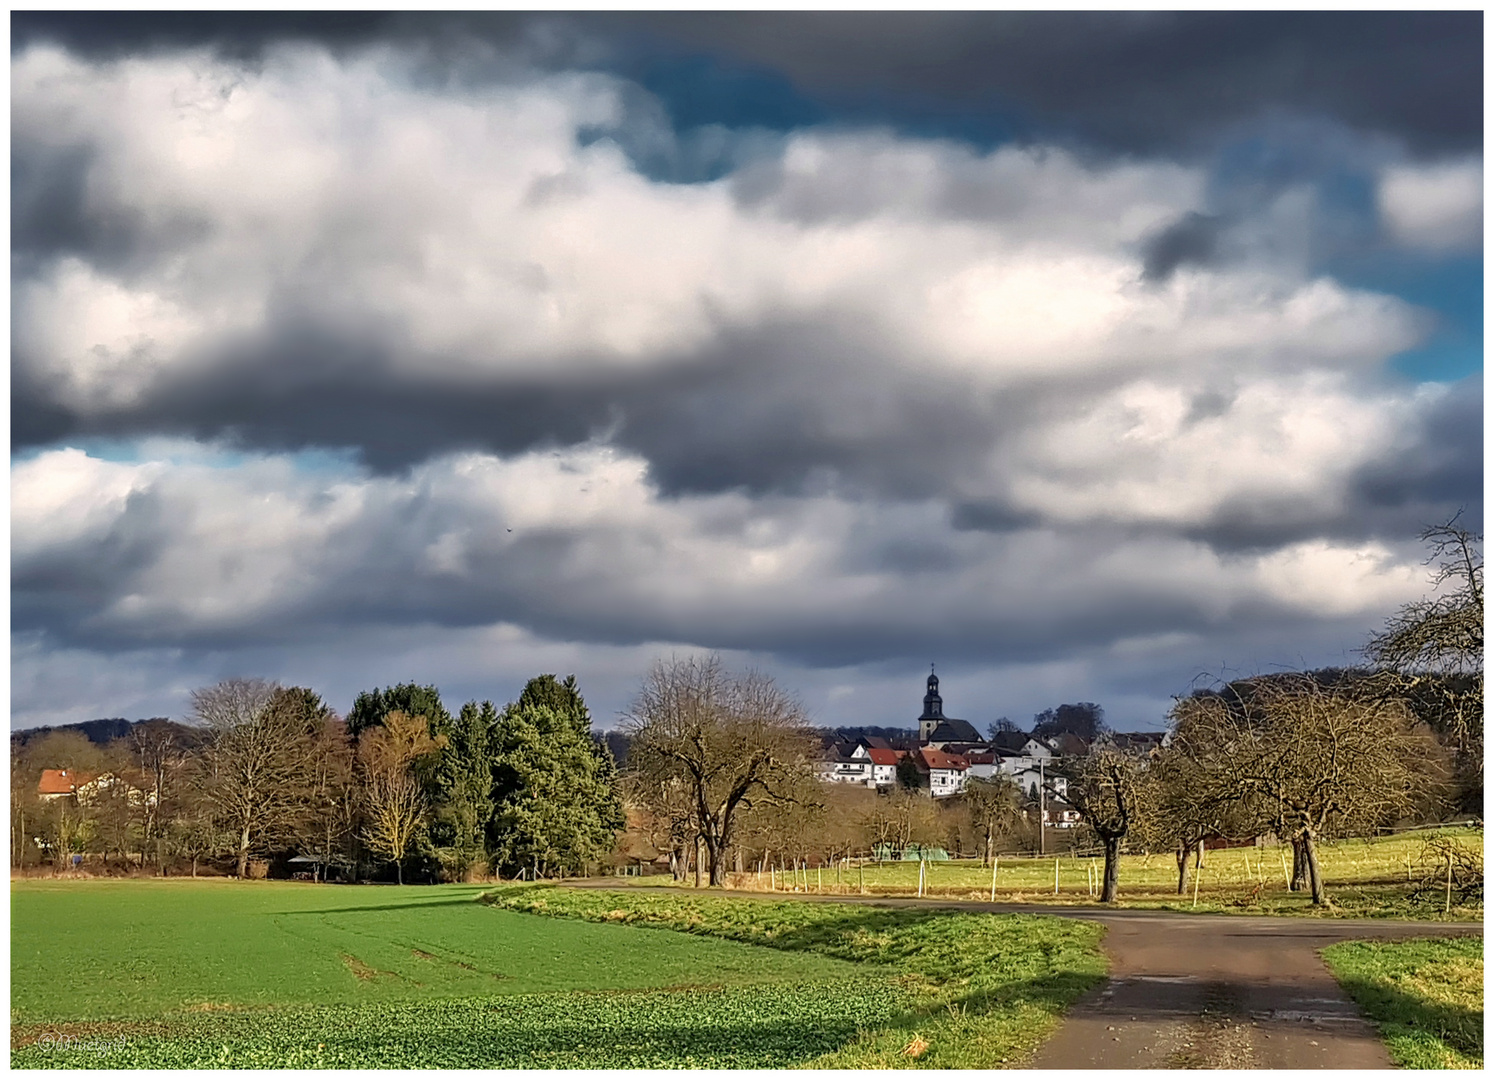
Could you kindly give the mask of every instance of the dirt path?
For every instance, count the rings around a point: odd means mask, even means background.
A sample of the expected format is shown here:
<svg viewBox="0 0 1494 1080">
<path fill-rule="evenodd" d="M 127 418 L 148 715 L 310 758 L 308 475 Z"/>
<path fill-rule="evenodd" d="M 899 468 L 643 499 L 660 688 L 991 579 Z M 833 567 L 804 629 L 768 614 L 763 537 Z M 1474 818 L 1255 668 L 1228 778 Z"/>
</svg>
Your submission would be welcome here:
<svg viewBox="0 0 1494 1080">
<path fill-rule="evenodd" d="M 1337 941 L 1481 933 L 1482 925 L 1277 917 L 1197 916 L 1156 912 L 1118 912 L 1094 917 L 1108 925 L 1104 946 L 1111 960 L 1111 979 L 1102 989 L 1076 1004 L 1033 1063 L 1036 1068 L 1389 1068 L 1392 1064 L 1373 1026 L 1363 1018 L 1319 957 L 1318 950 Z"/>
<path fill-rule="evenodd" d="M 1099 990 L 1077 1003 L 1032 1064 L 1039 1069 L 1137 1068 L 1391 1068 L 1391 1062 L 1372 1025 L 1363 1018 L 1318 956 L 1319 949 L 1339 941 L 1482 934 L 1482 924 L 1315 918 L 1194 915 L 1176 912 L 999 904 L 929 898 L 869 898 L 734 892 L 733 896 L 944 908 L 997 913 L 1018 912 L 1090 919 L 1107 926 L 1104 947 L 1111 961 L 1111 978 Z M 680 890 L 667 888 L 654 890 L 679 895 Z"/>
</svg>

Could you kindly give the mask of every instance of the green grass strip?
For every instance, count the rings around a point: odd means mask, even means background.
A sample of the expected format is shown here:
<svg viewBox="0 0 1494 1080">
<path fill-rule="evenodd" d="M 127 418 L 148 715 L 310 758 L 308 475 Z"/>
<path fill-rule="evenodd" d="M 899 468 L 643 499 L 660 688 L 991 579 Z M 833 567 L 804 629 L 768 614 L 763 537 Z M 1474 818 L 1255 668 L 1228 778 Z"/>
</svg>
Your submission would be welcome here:
<svg viewBox="0 0 1494 1080">
<path fill-rule="evenodd" d="M 687 990 L 519 995 L 376 1004 L 301 1007 L 136 1023 L 41 1026 L 13 1034 L 12 1068 L 306 1068 L 784 1068 L 843 1045 L 860 1031 L 884 1023 L 908 1008 L 902 991 L 886 979 L 848 982 Z"/>
<path fill-rule="evenodd" d="M 906 995 L 907 1009 L 879 1026 L 865 1028 L 843 1047 L 801 1059 L 811 1067 L 901 1067 L 972 1068 L 1019 1067 L 1027 1062 L 1074 1000 L 1103 980 L 1107 966 L 1098 944 L 1104 930 L 1092 923 L 1041 916 L 983 914 L 849 904 L 763 901 L 711 896 L 689 896 L 523 886 L 486 893 L 485 902 L 510 910 L 590 921 L 639 925 L 727 939 L 784 950 L 817 953 L 868 965 L 869 980 L 882 970 L 894 974 Z"/>
<path fill-rule="evenodd" d="M 1325 948 L 1322 954 L 1335 976 L 1364 1012 L 1377 1024 L 1395 1063 L 1401 1067 L 1423 1069 L 1483 1069 L 1483 942 L 1475 937 L 1390 942 L 1347 942 Z"/>
</svg>

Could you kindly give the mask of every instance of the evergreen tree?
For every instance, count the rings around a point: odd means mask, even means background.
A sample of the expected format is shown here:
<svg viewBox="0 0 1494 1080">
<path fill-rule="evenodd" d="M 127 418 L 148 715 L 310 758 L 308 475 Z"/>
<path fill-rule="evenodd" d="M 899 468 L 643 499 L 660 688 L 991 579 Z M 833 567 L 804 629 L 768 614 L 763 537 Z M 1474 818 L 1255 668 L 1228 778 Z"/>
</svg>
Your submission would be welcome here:
<svg viewBox="0 0 1494 1080">
<path fill-rule="evenodd" d="M 518 707 L 544 706 L 549 708 L 572 725 L 579 734 L 590 736 L 591 722 L 589 711 L 577 687 L 576 677 L 572 674 L 560 681 L 554 674 L 542 674 L 529 680 L 524 687 L 516 703 Z"/>
<path fill-rule="evenodd" d="M 427 793 L 434 808 L 427 835 L 448 876 L 459 878 L 486 854 L 486 832 L 493 813 L 492 790 L 492 765 L 489 749 L 489 734 L 499 718 L 491 701 L 465 703 L 449 727 L 447 744 L 435 758 L 427 776 Z"/>
<path fill-rule="evenodd" d="M 611 790 L 618 789 L 618 774 L 617 761 L 604 735 L 592 731 L 589 710 L 578 688 L 576 677 L 573 673 L 562 680 L 553 674 L 542 674 L 528 680 L 516 703 L 518 707 L 541 706 L 552 708 L 557 715 L 573 727 L 576 733 L 588 740 L 598 760 L 598 778 Z M 623 817 L 619 808 L 613 828 L 620 829 L 624 827 Z"/>
<path fill-rule="evenodd" d="M 411 682 L 391 687 L 386 691 L 377 688 L 359 693 L 346 719 L 349 734 L 356 737 L 369 726 L 382 725 L 388 713 L 398 710 L 410 716 L 425 716 L 431 725 L 432 735 L 448 733 L 453 720 L 442 704 L 439 689 L 433 685 L 419 686 Z"/>
<path fill-rule="evenodd" d="M 493 814 L 489 834 L 490 848 L 501 871 L 512 875 L 521 869 L 542 873 L 583 872 L 587 864 L 603 859 L 612 850 L 616 831 L 623 827 L 623 814 L 614 780 L 615 768 L 610 755 L 590 735 L 589 714 L 571 676 L 561 683 L 552 676 L 539 676 L 528 683 L 518 701 L 506 707 L 489 734 L 493 784 Z"/>
</svg>

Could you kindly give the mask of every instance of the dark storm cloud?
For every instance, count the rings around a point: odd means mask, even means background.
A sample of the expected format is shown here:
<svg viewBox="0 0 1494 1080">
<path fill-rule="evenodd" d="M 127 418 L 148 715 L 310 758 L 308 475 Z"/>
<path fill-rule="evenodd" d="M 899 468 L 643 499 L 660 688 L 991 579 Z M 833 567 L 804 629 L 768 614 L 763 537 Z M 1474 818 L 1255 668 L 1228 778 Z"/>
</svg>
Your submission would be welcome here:
<svg viewBox="0 0 1494 1080">
<path fill-rule="evenodd" d="M 385 42 L 457 53 L 474 41 L 514 50 L 542 65 L 587 64 L 639 79 L 663 96 L 684 127 L 705 123 L 793 125 L 822 115 L 929 125 L 957 133 L 962 122 L 976 134 L 1070 131 L 1081 140 L 1120 151 L 1166 152 L 1212 140 L 1220 127 L 1285 114 L 1324 115 L 1356 128 L 1393 135 L 1423 154 L 1477 149 L 1482 139 L 1482 12 L 1262 12 L 753 12 L 614 14 L 235 12 L 17 12 L 12 15 L 12 48 L 47 39 L 104 57 L 147 48 L 211 45 L 230 56 L 252 56 L 270 42 L 307 39 L 336 47 Z M 720 92 L 721 70 L 772 72 L 821 105 L 791 105 L 780 92 L 737 82 Z M 714 57 L 715 69 L 706 82 L 672 79 L 678 100 L 670 104 L 671 81 L 649 76 L 692 55 Z M 755 114 L 742 111 L 756 92 L 761 100 Z"/>
<path fill-rule="evenodd" d="M 1481 530 L 1483 517 L 1484 407 L 1482 374 L 1455 383 L 1445 397 L 1421 415 L 1412 446 L 1361 468 L 1353 481 L 1356 499 L 1403 535 L 1446 519 L 1450 508 L 1464 508 L 1464 520 Z"/>
<path fill-rule="evenodd" d="M 21 448 L 81 437 L 125 437 L 145 432 L 217 441 L 259 449 L 354 448 L 364 463 L 381 472 L 399 472 L 436 454 L 465 449 L 509 454 L 543 446 L 570 445 L 598 436 L 648 459 L 653 479 L 667 495 L 741 489 L 757 493 L 801 490 L 829 480 L 894 498 L 917 498 L 937 492 L 948 475 L 970 470 L 1001 432 L 1001 405 L 952 378 L 926 378 L 898 368 L 875 343 L 847 326 L 772 324 L 724 336 L 706 352 L 686 354 L 675 362 L 631 376 L 541 377 L 543 365 L 533 365 L 525 376 L 476 383 L 444 382 L 399 372 L 381 341 L 291 325 L 155 385 L 138 405 L 77 415 L 55 405 L 49 390 L 18 364 L 13 379 L 13 444 Z"/>
<path fill-rule="evenodd" d="M 673 39 L 731 54 L 786 73 L 805 89 L 833 95 L 866 95 L 879 101 L 910 94 L 947 107 L 1005 108 L 1028 113 L 1036 124 L 1073 128 L 1084 137 L 1118 149 L 1155 151 L 1212 138 L 1218 127 L 1279 112 L 1328 115 L 1352 126 L 1396 135 L 1420 151 L 1435 153 L 1478 147 L 1482 136 L 1482 15 L 1478 12 L 1029 12 L 946 13 L 862 12 L 854 13 L 700 13 L 639 16 L 630 21 Z"/>
<path fill-rule="evenodd" d="M 291 451 L 320 447 L 353 448 L 363 462 L 380 471 L 399 471 L 434 454 L 467 448 L 512 453 L 539 445 L 580 443 L 607 424 L 621 390 L 603 385 L 516 384 L 470 388 L 403 376 L 389 370 L 390 353 L 380 342 L 336 336 L 292 324 L 258 340 L 255 346 L 219 358 L 207 372 L 162 379 L 139 406 L 80 414 L 54 403 L 50 389 L 18 367 L 13 379 L 13 445 L 23 448 L 83 437 L 127 437 L 146 432 L 228 443 L 249 448 Z"/>
<path fill-rule="evenodd" d="M 1190 212 L 1155 236 L 1146 246 L 1143 262 L 1143 277 L 1150 281 L 1165 281 L 1178 267 L 1186 265 L 1209 266 L 1217 253 L 1221 223 L 1219 217 Z"/>
</svg>

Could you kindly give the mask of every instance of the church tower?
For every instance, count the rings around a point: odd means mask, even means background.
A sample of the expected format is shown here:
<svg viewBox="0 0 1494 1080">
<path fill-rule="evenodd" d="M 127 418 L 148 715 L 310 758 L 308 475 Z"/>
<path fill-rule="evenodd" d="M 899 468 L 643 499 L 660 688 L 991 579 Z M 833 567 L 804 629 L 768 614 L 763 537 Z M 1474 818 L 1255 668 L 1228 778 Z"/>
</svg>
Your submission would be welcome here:
<svg viewBox="0 0 1494 1080">
<path fill-rule="evenodd" d="M 923 712 L 919 719 L 919 731 L 920 743 L 927 743 L 932 732 L 944 719 L 942 711 L 942 699 L 939 693 L 939 680 L 931 670 L 927 683 L 927 690 L 924 700 Z"/>
</svg>

